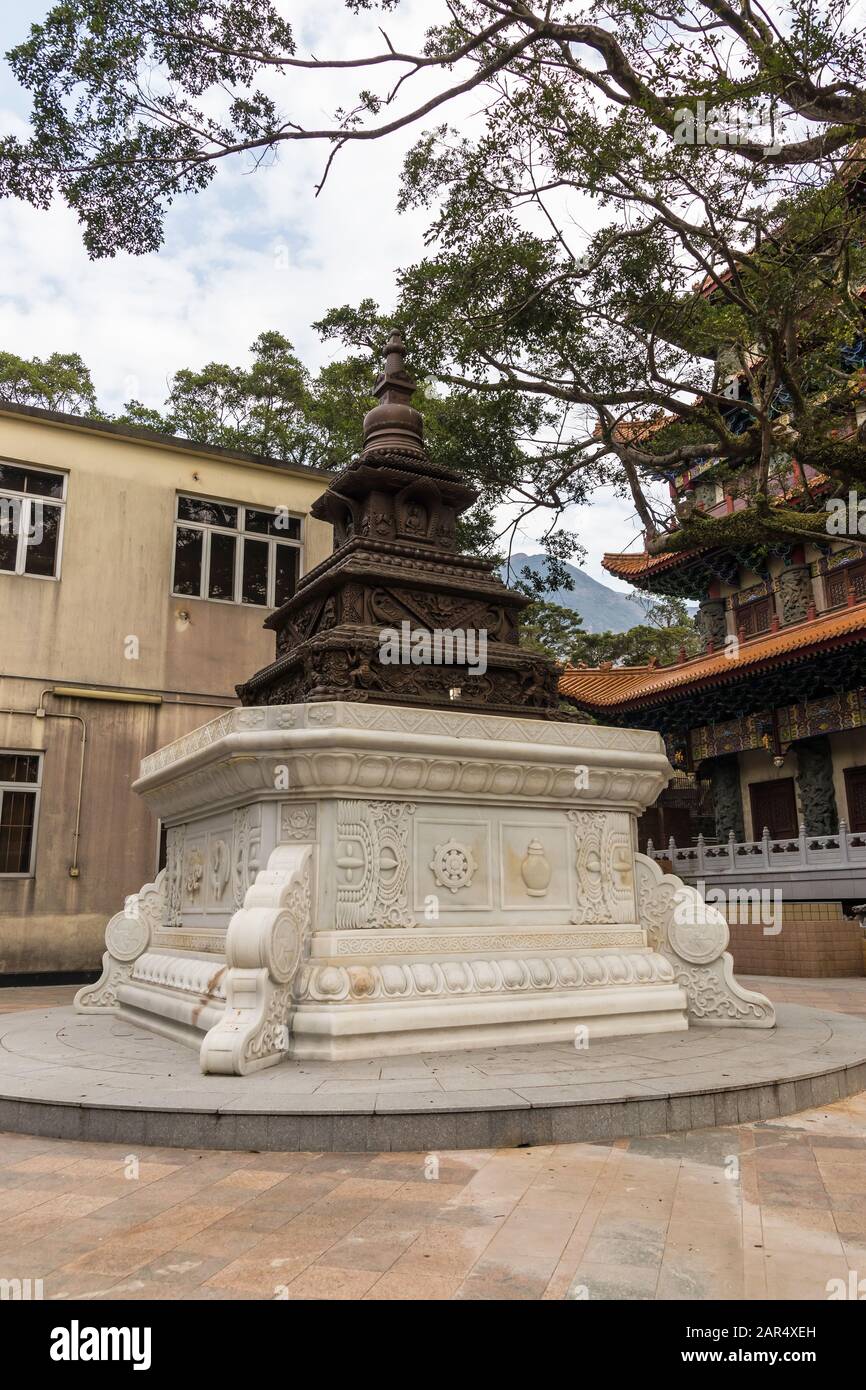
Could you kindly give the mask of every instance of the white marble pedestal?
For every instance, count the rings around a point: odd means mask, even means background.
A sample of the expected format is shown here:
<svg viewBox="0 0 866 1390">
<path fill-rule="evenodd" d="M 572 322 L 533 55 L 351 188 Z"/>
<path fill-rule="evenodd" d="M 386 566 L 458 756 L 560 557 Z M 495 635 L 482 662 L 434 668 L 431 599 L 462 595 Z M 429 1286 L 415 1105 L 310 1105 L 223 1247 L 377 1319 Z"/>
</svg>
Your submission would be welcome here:
<svg viewBox="0 0 866 1390">
<path fill-rule="evenodd" d="M 663 788 L 671 772 L 658 734 L 586 725 L 338 702 L 236 709 L 144 759 L 136 789 L 168 827 L 168 866 L 108 922 L 102 978 L 76 995 L 78 1010 L 115 1010 L 129 1020 L 199 1047 L 203 1071 L 238 1075 L 293 1057 L 359 1058 L 573 1038 L 579 1049 L 594 1037 L 680 1030 L 701 1021 L 773 1026 L 772 1005 L 734 982 L 722 915 L 635 850 L 635 819 Z"/>
</svg>

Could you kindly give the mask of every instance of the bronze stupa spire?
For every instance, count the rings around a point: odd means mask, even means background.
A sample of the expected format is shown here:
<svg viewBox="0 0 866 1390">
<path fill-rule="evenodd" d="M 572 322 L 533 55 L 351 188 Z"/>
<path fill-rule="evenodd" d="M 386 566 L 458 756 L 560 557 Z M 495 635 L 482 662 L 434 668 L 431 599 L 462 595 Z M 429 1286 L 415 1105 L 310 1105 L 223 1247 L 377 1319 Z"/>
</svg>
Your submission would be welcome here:
<svg viewBox="0 0 866 1390">
<path fill-rule="evenodd" d="M 333 555 L 302 578 L 294 595 L 265 621 L 276 633 L 277 659 L 236 688 L 245 705 L 347 700 L 570 719 L 559 711 L 556 663 L 519 646 L 517 618 L 529 599 L 507 588 L 495 573 L 495 561 L 459 553 L 456 544 L 456 522 L 478 496 L 455 472 L 437 465 L 425 451 L 422 416 L 410 403 L 417 384 L 405 369 L 406 348 L 401 333 L 395 328 L 388 339 L 383 369 L 373 389 L 378 403 L 365 415 L 363 451 L 331 482 L 310 513 L 333 524 Z"/>
<path fill-rule="evenodd" d="M 380 403 L 366 414 L 363 422 L 364 442 L 364 453 L 392 448 L 419 454 L 423 454 L 423 417 L 409 403 L 416 389 L 416 381 L 406 372 L 404 364 L 406 351 L 401 332 L 394 328 L 386 346 L 384 370 L 377 379 L 373 391 Z"/>
</svg>

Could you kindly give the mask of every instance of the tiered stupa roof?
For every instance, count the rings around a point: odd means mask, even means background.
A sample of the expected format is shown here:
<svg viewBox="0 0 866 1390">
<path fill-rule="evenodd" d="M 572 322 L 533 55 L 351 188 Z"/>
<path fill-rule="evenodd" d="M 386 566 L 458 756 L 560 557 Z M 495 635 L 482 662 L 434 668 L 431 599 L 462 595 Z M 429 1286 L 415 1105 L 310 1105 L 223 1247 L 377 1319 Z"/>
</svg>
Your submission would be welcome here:
<svg viewBox="0 0 866 1390">
<path fill-rule="evenodd" d="M 560 711 L 555 662 L 519 646 L 518 615 L 530 600 L 505 586 L 494 572 L 496 562 L 460 553 L 456 544 L 456 522 L 478 495 L 455 473 L 432 462 L 424 446 L 422 416 L 410 403 L 416 385 L 405 369 L 405 345 L 395 329 L 387 345 L 384 369 L 373 390 L 379 402 L 364 418 L 364 448 L 312 506 L 312 515 L 334 526 L 333 555 L 301 579 L 295 595 L 265 621 L 276 632 L 277 658 L 237 688 L 244 705 L 277 704 L 340 699 L 562 719 L 575 717 Z M 408 655 L 418 634 L 438 636 L 440 660 L 413 662 Z M 382 643 L 390 632 L 410 639 L 404 658 L 395 662 Z"/>
</svg>

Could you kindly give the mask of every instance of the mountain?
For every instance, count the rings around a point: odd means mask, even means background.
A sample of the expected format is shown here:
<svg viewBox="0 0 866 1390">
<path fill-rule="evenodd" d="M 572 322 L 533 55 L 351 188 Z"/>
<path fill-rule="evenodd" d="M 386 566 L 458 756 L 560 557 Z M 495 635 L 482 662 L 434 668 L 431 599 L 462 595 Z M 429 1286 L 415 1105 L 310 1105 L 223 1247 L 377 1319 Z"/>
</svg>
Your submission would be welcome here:
<svg viewBox="0 0 866 1390">
<path fill-rule="evenodd" d="M 584 630 L 590 633 L 625 631 L 646 622 L 644 606 L 636 595 L 616 591 L 593 579 L 580 569 L 567 563 L 565 567 L 575 586 L 569 590 L 563 589 L 547 592 L 542 596 L 545 600 L 578 611 L 582 617 Z M 520 578 L 520 572 L 525 567 L 542 576 L 546 573 L 546 561 L 543 555 L 516 554 L 511 556 L 511 583 Z M 505 565 L 499 572 L 504 582 L 508 582 Z"/>
</svg>

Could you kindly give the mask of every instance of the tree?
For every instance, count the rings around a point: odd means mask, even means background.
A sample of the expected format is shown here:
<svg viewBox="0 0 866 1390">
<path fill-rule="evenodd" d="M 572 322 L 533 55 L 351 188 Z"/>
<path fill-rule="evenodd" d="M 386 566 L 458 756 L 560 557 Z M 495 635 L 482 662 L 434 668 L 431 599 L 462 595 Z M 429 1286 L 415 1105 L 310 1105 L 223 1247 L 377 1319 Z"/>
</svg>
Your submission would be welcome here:
<svg viewBox="0 0 866 1390">
<path fill-rule="evenodd" d="M 644 595 L 639 597 L 640 604 L 644 611 L 647 626 L 658 629 L 695 630 L 686 602 L 680 598 L 663 596 L 655 597 Z"/>
<path fill-rule="evenodd" d="M 624 632 L 589 633 L 584 630 L 581 615 L 572 609 L 543 600 L 536 600 L 524 612 L 521 622 L 521 642 L 532 649 L 541 651 L 564 664 L 598 667 L 606 663 L 617 666 L 647 665 L 653 661 L 665 666 L 680 659 L 681 655 L 695 656 L 701 648 L 699 636 L 685 606 L 676 600 L 657 606 L 664 611 L 661 616 L 677 620 L 638 625 Z"/>
<path fill-rule="evenodd" d="M 651 549 L 815 535 L 826 527 L 823 509 L 771 507 L 769 497 L 795 454 L 846 488 L 863 478 L 863 440 L 846 425 L 863 391 L 850 367 L 866 338 L 863 140 L 866 134 L 863 33 L 847 0 L 698 0 L 659 7 L 651 0 L 435 0 L 425 41 L 412 48 L 391 28 L 374 51 L 337 61 L 305 53 L 270 0 L 147 0 L 65 0 L 9 55 L 14 73 L 33 96 L 32 136 L 0 141 L 0 191 L 45 206 L 58 193 L 78 212 L 91 255 L 146 251 L 160 244 L 165 209 L 174 197 L 202 189 L 226 159 L 262 161 L 297 142 L 323 142 L 323 183 L 334 157 L 354 144 L 432 121 L 406 161 L 401 205 L 431 209 L 430 255 L 401 274 L 397 315 L 412 328 L 413 366 L 426 378 L 478 399 L 541 402 L 533 441 L 514 478 L 500 457 L 488 500 L 507 495 L 521 515 L 545 509 L 555 527 L 567 505 L 602 480 L 612 479 L 631 497 Z M 720 521 L 682 512 L 671 531 L 652 484 L 700 461 L 745 493 L 748 507 Z M 277 73 L 310 86 L 341 70 L 346 95 L 332 121 L 313 126 L 278 103 Z M 370 315 L 362 305 L 327 316 L 324 328 L 358 351 L 370 335 Z M 345 0 L 356 15 L 385 9 L 400 25 L 401 0 Z M 469 92 L 475 117 L 467 121 L 458 102 Z M 731 379 L 738 383 L 739 401 L 723 394 Z M 424 96 L 411 99 L 423 73 Z"/>
<path fill-rule="evenodd" d="M 250 347 L 252 363 L 247 367 L 211 362 L 199 370 L 180 369 L 172 379 L 164 415 L 146 410 L 137 402 L 128 403 L 124 417 L 128 422 L 156 428 L 201 442 L 305 465 L 321 466 L 328 445 L 314 418 L 314 387 L 308 371 L 296 356 L 291 343 L 277 331 L 263 332 Z"/>
<path fill-rule="evenodd" d="M 558 152 L 565 179 L 589 152 L 596 132 L 611 136 L 622 158 L 629 134 L 658 149 L 678 135 L 680 110 L 700 100 L 708 107 L 775 101 L 780 107 L 778 127 L 789 113 L 813 124 L 807 136 L 766 142 L 747 130 L 727 145 L 746 168 L 803 166 L 843 150 L 866 132 L 862 34 L 846 18 L 845 0 L 772 0 L 765 6 L 710 0 L 660 9 L 645 0 L 609 0 L 606 5 L 555 0 L 438 0 L 424 43 L 406 51 L 382 31 L 378 51 L 334 60 L 299 51 L 292 27 L 267 0 L 138 0 L 62 0 L 8 56 L 15 75 L 33 97 L 32 138 L 6 137 L 0 147 L 4 190 L 43 205 L 58 191 L 80 213 L 88 246 L 96 254 L 152 249 L 159 244 L 163 213 L 173 197 L 205 187 L 221 161 L 244 154 L 259 159 L 292 142 L 325 141 L 333 154 L 354 142 L 375 140 L 429 118 L 466 93 L 478 93 L 495 123 L 501 114 L 517 130 L 528 117 L 547 116 L 533 125 L 540 151 Z M 273 74 L 325 73 L 336 69 L 383 77 L 379 90 L 350 88 L 330 124 L 310 126 L 280 107 L 266 79 Z M 344 0 L 350 11 L 399 11 L 401 0 Z M 412 79 L 432 73 L 434 93 L 412 102 Z M 475 194 L 500 193 L 482 182 Z M 610 162 L 596 150 L 600 172 Z"/>
<path fill-rule="evenodd" d="M 537 599 L 525 609 L 521 617 L 521 644 L 529 649 L 541 652 L 564 664 L 574 660 L 574 655 L 587 635 L 584 631 L 581 613 L 565 606 Z"/>
<path fill-rule="evenodd" d="M 0 398 L 19 405 L 27 405 L 88 416 L 99 414 L 90 372 L 78 354 L 54 352 L 44 360 L 37 357 L 26 359 L 9 352 L 0 352 Z"/>
</svg>

